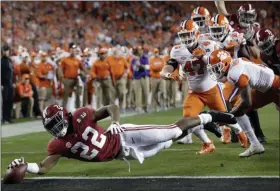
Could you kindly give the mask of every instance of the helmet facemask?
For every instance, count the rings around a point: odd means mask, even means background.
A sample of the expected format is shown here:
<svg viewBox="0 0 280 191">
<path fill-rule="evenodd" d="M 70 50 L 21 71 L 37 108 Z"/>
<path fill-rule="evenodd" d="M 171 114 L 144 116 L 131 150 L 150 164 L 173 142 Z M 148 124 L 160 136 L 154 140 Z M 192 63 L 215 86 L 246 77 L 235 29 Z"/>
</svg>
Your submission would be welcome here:
<svg viewBox="0 0 280 191">
<path fill-rule="evenodd" d="M 218 41 L 222 41 L 227 34 L 226 27 L 224 26 L 210 26 L 209 25 L 210 35 L 213 39 Z"/>
<path fill-rule="evenodd" d="M 225 73 L 223 70 L 224 68 L 224 64 L 220 62 L 214 65 L 210 65 L 210 63 L 207 67 L 207 70 L 210 74 L 211 79 L 216 80 L 217 80 L 223 77 Z"/>
<path fill-rule="evenodd" d="M 67 131 L 69 125 L 67 120 L 65 119 L 64 118 L 63 111 L 58 111 L 57 113 L 50 118 L 46 118 L 44 121 L 44 126 L 46 130 L 54 136 L 57 137 L 64 137 L 66 135 Z"/>
<path fill-rule="evenodd" d="M 274 40 L 271 38 L 267 39 L 266 41 L 260 42 L 258 44 L 259 49 L 260 47 L 261 52 L 263 52 L 267 55 L 272 55 L 273 53 Z"/>
<path fill-rule="evenodd" d="M 253 24 L 254 24 L 254 23 L 256 20 L 257 14 L 254 12 L 250 12 L 252 13 L 243 11 L 241 12 L 239 12 L 239 24 L 243 27 L 248 27 Z"/>
<path fill-rule="evenodd" d="M 184 44 L 189 48 L 193 47 L 193 46 L 197 41 L 196 32 L 195 30 L 191 31 L 181 30 L 182 31 L 178 32 L 178 35 L 182 44 Z"/>
<path fill-rule="evenodd" d="M 193 18 L 192 16 L 192 20 L 200 27 L 198 28 L 204 28 L 206 24 L 206 20 L 205 16 L 195 16 Z"/>
</svg>

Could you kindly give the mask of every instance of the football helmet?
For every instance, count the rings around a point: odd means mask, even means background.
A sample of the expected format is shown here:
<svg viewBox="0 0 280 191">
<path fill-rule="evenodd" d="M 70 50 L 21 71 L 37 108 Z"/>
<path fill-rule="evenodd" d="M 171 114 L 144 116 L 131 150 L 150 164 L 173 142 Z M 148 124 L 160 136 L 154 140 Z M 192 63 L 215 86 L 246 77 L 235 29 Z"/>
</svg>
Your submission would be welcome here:
<svg viewBox="0 0 280 191">
<path fill-rule="evenodd" d="M 212 52 L 208 58 L 208 62 L 207 69 L 209 72 L 212 79 L 216 80 L 221 78 L 228 70 L 232 61 L 232 57 L 231 57 L 230 53 L 224 50 L 216 50 Z"/>
<path fill-rule="evenodd" d="M 252 6 L 251 4 L 243 4 L 238 10 L 238 17 L 239 23 L 241 27 L 248 27 L 253 24 L 256 20 L 257 15 L 256 11 Z"/>
<path fill-rule="evenodd" d="M 178 33 L 179 38 L 182 44 L 184 44 L 189 48 L 193 46 L 193 45 L 197 43 L 200 34 L 198 25 L 192 20 L 185 20 L 185 21 L 181 23 L 181 29 Z"/>
<path fill-rule="evenodd" d="M 43 112 L 42 115 L 43 125 L 46 130 L 51 134 L 56 137 L 64 137 L 67 133 L 67 132 L 69 125 L 69 114 L 65 108 L 57 105 L 51 105 L 47 107 L 46 107 Z"/>
<path fill-rule="evenodd" d="M 218 41 L 222 41 L 227 34 L 229 33 L 230 29 L 229 22 L 227 18 L 224 15 L 218 14 L 216 16 L 212 17 L 209 23 L 209 27 L 210 35 L 213 39 Z"/>
<path fill-rule="evenodd" d="M 199 27 L 199 28 L 203 28 L 208 25 L 209 22 L 211 18 L 209 11 L 206 8 L 202 7 L 198 7 L 196 8 L 192 11 L 191 18 Z"/>
<path fill-rule="evenodd" d="M 260 29 L 256 34 L 256 42 L 260 50 L 267 55 L 272 55 L 273 53 L 273 48 L 275 44 L 276 39 L 273 33 L 268 29 L 267 29 L 263 28 L 265 29 Z"/>
</svg>

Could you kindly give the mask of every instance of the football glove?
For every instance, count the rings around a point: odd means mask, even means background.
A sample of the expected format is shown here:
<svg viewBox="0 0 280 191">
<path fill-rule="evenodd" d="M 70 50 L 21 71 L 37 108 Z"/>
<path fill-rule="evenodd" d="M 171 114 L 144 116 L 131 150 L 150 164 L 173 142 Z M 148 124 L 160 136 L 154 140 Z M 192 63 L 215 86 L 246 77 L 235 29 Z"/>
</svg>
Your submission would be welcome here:
<svg viewBox="0 0 280 191">
<path fill-rule="evenodd" d="M 22 164 L 26 163 L 24 161 L 24 157 L 19 158 L 21 159 L 16 159 L 11 162 L 8 166 L 8 169 L 15 167 L 21 164 Z"/>
</svg>

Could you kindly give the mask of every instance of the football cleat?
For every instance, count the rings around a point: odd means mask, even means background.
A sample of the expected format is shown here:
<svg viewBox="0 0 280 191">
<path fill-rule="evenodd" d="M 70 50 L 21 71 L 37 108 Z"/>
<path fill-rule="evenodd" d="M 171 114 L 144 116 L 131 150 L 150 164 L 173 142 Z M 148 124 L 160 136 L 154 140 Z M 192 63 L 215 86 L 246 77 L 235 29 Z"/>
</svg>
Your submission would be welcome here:
<svg viewBox="0 0 280 191">
<path fill-rule="evenodd" d="M 250 147 L 242 153 L 241 153 L 238 155 L 242 158 L 245 157 L 249 157 L 256 154 L 263 154 L 265 150 L 263 146 L 264 145 L 258 144 L 253 144 L 255 145 L 250 145 Z"/>
<path fill-rule="evenodd" d="M 241 132 L 236 134 L 239 140 L 239 142 L 241 146 L 241 147 L 246 148 L 248 147 L 248 140 L 246 135 L 244 131 Z"/>
<path fill-rule="evenodd" d="M 212 122 L 217 122 L 222 123 L 233 124 L 237 123 L 237 121 L 233 114 L 228 113 L 224 112 L 221 112 L 212 110 L 210 111 L 206 112 L 212 116 Z"/>
<path fill-rule="evenodd" d="M 192 144 L 193 142 L 191 134 L 189 134 L 179 140 L 176 142 L 179 144 Z"/>
<path fill-rule="evenodd" d="M 223 127 L 223 134 L 221 138 L 221 142 L 224 144 L 228 144 L 231 143 L 231 129 L 227 127 Z"/>
<path fill-rule="evenodd" d="M 216 150 L 214 145 L 212 140 L 211 142 L 207 143 L 203 143 L 201 150 L 198 152 L 195 153 L 199 155 L 204 155 L 212 152 L 216 152 L 214 151 Z"/>
</svg>

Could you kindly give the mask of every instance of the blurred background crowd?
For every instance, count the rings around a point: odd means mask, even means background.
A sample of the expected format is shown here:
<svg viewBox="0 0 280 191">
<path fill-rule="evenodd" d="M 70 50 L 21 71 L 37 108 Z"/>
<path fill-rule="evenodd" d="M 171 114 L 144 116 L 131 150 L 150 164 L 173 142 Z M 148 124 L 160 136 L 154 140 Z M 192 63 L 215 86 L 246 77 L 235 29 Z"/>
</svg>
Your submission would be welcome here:
<svg viewBox="0 0 280 191">
<path fill-rule="evenodd" d="M 10 59 L 5 62 L 13 66 L 12 76 L 3 73 L 2 63 L 1 77 L 2 83 L 13 83 L 13 91 L 2 96 L 12 96 L 12 104 L 3 103 L 3 108 L 12 108 L 2 114 L 13 112 L 14 118 L 25 117 L 40 117 L 42 110 L 47 104 L 60 102 L 65 107 L 68 103 L 68 98 L 79 97 L 75 102 L 75 107 L 91 105 L 98 107 L 103 104 L 114 103 L 117 99 L 121 106 L 122 112 L 134 110 L 138 112 L 148 112 L 149 108 L 153 109 L 175 107 L 177 90 L 182 90 L 182 101 L 186 93 L 188 84 L 184 81 L 180 83 L 160 80 L 159 72 L 169 58 L 169 51 L 172 46 L 180 42 L 177 36 L 177 32 L 182 21 L 189 18 L 193 9 L 199 6 L 206 7 L 212 15 L 218 14 L 214 2 L 83 2 L 1 2 L 1 43 L 7 45 L 4 50 L 8 50 Z M 256 9 L 258 14 L 257 21 L 261 25 L 271 29 L 276 36 L 280 35 L 280 6 L 278 2 L 257 2 L 250 2 Z M 227 9 L 236 12 L 241 3 L 237 2 L 226 3 Z M 5 116 L 7 122 L 12 121 L 10 116 Z"/>
</svg>

